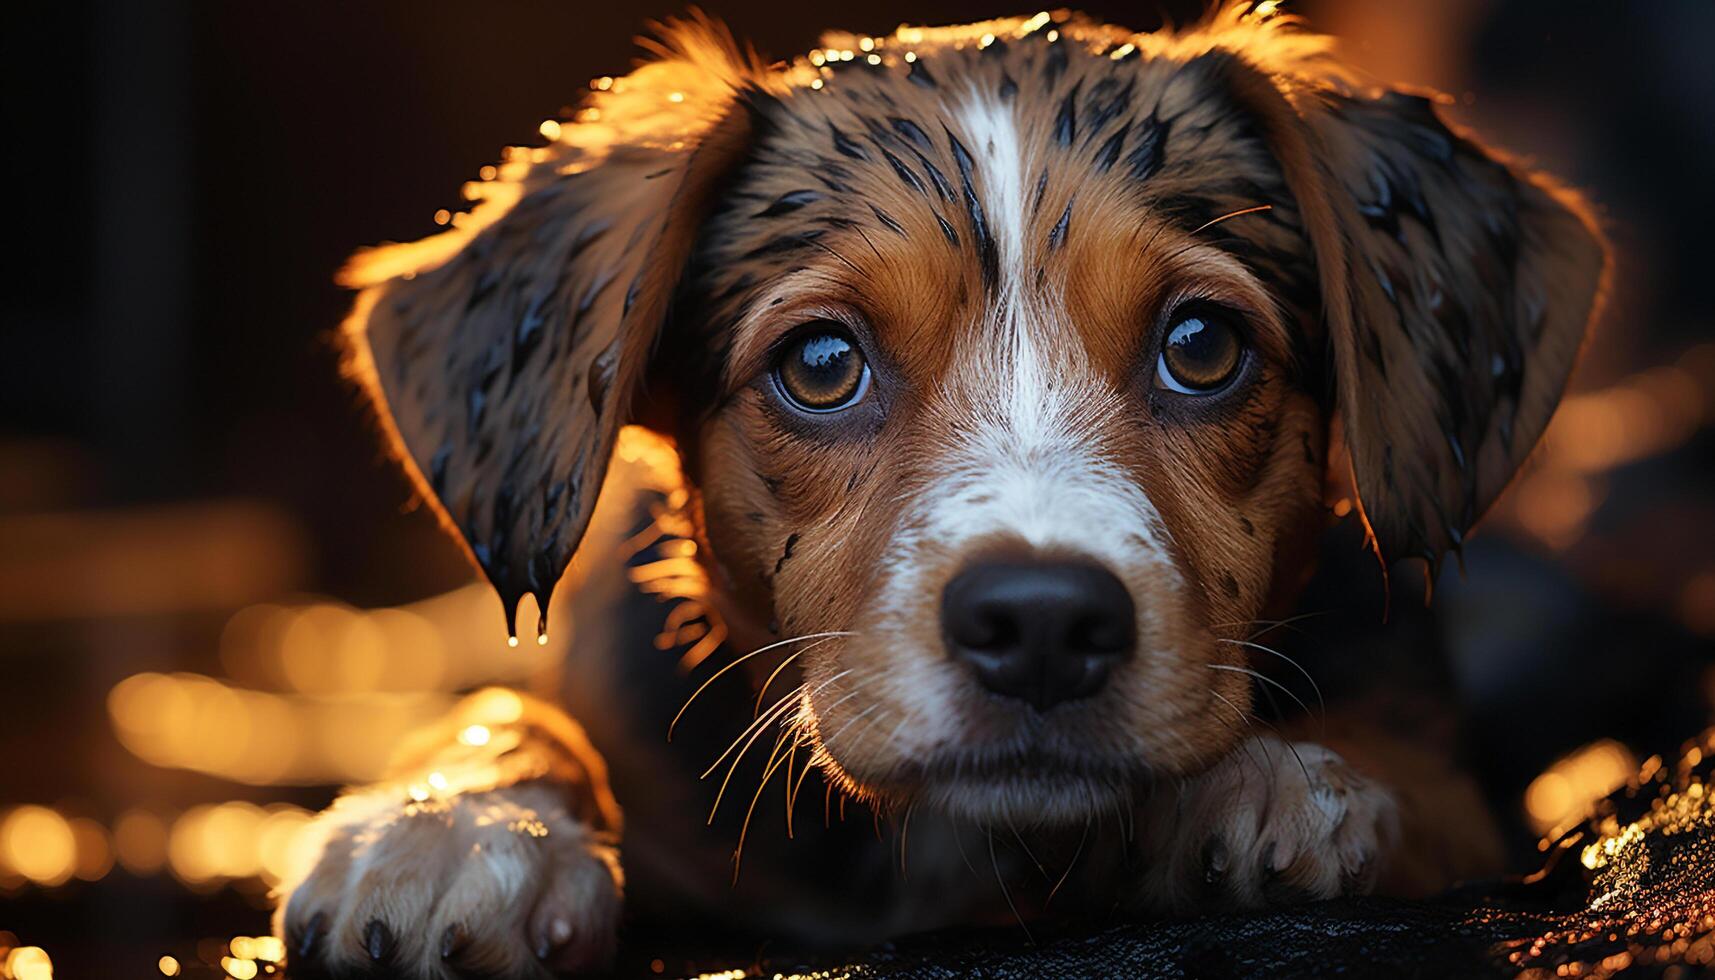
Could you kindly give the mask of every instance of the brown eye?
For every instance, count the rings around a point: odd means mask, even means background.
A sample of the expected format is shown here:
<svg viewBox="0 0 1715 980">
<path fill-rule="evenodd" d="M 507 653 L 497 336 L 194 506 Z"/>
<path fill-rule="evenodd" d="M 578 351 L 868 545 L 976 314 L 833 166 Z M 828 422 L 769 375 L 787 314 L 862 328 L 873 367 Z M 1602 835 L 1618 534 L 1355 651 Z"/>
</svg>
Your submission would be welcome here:
<svg viewBox="0 0 1715 980">
<path fill-rule="evenodd" d="M 1178 317 L 1169 331 L 1158 361 L 1157 384 L 1172 391 L 1192 395 L 1208 395 L 1223 389 L 1237 374 L 1243 358 L 1244 346 L 1237 329 L 1219 313 L 1200 313 Z"/>
<path fill-rule="evenodd" d="M 774 372 L 778 387 L 788 401 L 801 410 L 812 412 L 833 412 L 850 407 L 860 401 L 868 387 L 869 369 L 865 358 L 848 331 L 842 325 L 829 321 L 818 321 L 804 326 L 781 350 Z"/>
</svg>

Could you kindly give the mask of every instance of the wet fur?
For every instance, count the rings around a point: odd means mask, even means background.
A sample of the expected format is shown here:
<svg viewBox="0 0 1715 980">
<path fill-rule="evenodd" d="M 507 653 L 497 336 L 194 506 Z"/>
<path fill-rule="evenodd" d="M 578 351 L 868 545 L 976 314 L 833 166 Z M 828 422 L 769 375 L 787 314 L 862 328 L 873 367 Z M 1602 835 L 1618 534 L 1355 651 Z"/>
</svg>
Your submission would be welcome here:
<svg viewBox="0 0 1715 980">
<path fill-rule="evenodd" d="M 1196 789 L 1244 782 L 1244 752 L 1285 759 L 1286 742 L 1246 731 L 1252 692 L 1247 641 L 1257 621 L 1286 609 L 1307 576 L 1330 494 L 1350 491 L 1383 562 L 1454 550 L 1533 447 L 1559 397 L 1602 287 L 1606 255 L 1586 209 L 1569 193 L 1442 122 L 1431 98 L 1363 85 L 1291 18 L 1255 16 L 1236 6 L 1185 32 L 1138 35 L 1068 15 L 899 32 L 871 43 L 836 33 L 813 58 L 766 67 L 705 21 L 669 26 L 656 59 L 595 94 L 547 147 L 515 150 L 452 232 L 358 257 L 345 279 L 366 288 L 347 327 L 352 375 L 367 387 L 402 464 L 502 595 L 510 625 L 525 593 L 543 609 L 589 524 L 622 425 L 644 422 L 675 440 L 688 484 L 683 511 L 725 621 L 749 649 L 775 638 L 838 632 L 802 649 L 788 677 L 806 692 L 781 709 L 786 739 L 845 794 L 898 814 L 919 806 L 957 820 L 1058 834 L 1099 814 L 1141 808 L 1165 780 L 1216 809 L 1280 778 L 1277 767 L 1247 789 Z M 974 558 L 1009 553 L 1096 559 L 1122 580 L 1138 604 L 1139 656 L 1090 702 L 1041 716 L 983 695 L 940 651 L 940 587 Z M 1294 835 L 1315 895 L 1382 881 L 1402 823 L 1388 781 L 1459 781 L 1424 764 L 1390 769 L 1357 738 L 1339 756 L 1313 745 L 1302 788 L 1259 798 L 1303 800 L 1273 839 L 1245 830 L 1261 869 L 1230 893 L 1266 901 L 1274 845 Z M 831 424 L 797 418 L 770 397 L 767 365 L 780 338 L 814 317 L 844 321 L 872 356 L 873 396 Z M 1164 396 L 1149 383 L 1167 318 L 1185 302 L 1215 302 L 1244 316 L 1251 353 L 1243 385 L 1209 405 Z M 1172 881 L 1146 878 L 1138 908 L 1197 906 L 1181 850 L 1207 858 L 1205 839 L 1155 841 Z M 1473 831 L 1443 874 L 1477 869 L 1494 848 Z M 1405 847 L 1458 837 L 1405 814 Z"/>
</svg>

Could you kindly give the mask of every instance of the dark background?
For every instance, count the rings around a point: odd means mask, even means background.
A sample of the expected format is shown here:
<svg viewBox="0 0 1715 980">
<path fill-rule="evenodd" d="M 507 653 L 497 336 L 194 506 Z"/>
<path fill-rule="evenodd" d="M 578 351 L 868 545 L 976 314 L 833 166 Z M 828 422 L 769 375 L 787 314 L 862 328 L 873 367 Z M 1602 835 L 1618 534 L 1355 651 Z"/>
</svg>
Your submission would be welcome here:
<svg viewBox="0 0 1715 980">
<path fill-rule="evenodd" d="M 504 144 L 538 144 L 537 125 L 578 100 L 592 76 L 626 71 L 644 20 L 683 11 L 677 4 L 379 2 L 362 4 L 131 2 L 34 4 L 3 32 L 8 250 L 0 299 L 0 976 L 9 945 L 40 945 L 73 977 L 93 947 L 135 976 L 204 935 L 265 931 L 259 881 L 101 863 L 88 855 L 128 811 L 145 810 L 168 828 L 191 806 L 236 800 L 319 808 L 333 789 L 312 779 L 245 781 L 145 763 L 115 739 L 108 691 L 137 672 L 188 671 L 264 688 L 221 652 L 232 613 L 261 602 L 391 606 L 459 588 L 473 577 L 378 453 L 371 425 L 338 375 L 330 334 L 350 302 L 331 275 L 356 245 L 421 237 Z M 1715 109 L 1715 6 L 1706 2 L 1303 0 L 1287 8 L 1341 38 L 1348 56 L 1378 76 L 1449 92 L 1453 116 L 1591 194 L 1619 256 L 1615 292 L 1545 449 L 1469 549 L 1467 578 L 1450 571 L 1425 634 L 1446 653 L 1471 713 L 1476 762 L 1527 866 L 1532 837 L 1525 787 L 1558 757 L 1606 737 L 1544 791 L 1586 799 L 1618 764 L 1668 749 L 1709 720 L 1715 608 L 1715 500 L 1710 499 L 1715 391 Z M 807 51 L 823 27 L 886 33 L 900 23 L 943 23 L 1025 11 L 947 0 L 845 7 L 734 0 L 708 8 L 772 58 Z M 6 856 L 39 840 L 5 821 L 18 805 L 40 805 L 78 823 L 79 877 L 31 879 Z M 1093 3 L 1084 10 L 1141 30 L 1192 16 L 1202 5 Z M 480 671 L 423 683 L 444 694 L 483 679 Z M 409 676 L 367 688 L 410 691 Z"/>
</svg>

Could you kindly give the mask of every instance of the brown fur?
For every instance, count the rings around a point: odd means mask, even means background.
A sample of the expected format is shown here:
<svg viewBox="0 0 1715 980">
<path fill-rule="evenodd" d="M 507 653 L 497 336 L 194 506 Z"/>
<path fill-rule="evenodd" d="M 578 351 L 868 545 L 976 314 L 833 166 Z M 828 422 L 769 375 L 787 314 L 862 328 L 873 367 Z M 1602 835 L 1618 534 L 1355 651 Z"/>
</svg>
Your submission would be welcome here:
<svg viewBox="0 0 1715 980">
<path fill-rule="evenodd" d="M 1017 824 L 1070 824 L 1133 799 L 1155 775 L 1203 778 L 1209 807 L 1246 778 L 1236 761 L 1247 743 L 1276 758 L 1284 742 L 1246 738 L 1251 689 L 1243 640 L 1303 582 L 1328 482 L 1352 479 L 1380 556 L 1429 558 L 1458 545 L 1536 442 L 1559 396 L 1601 288 L 1605 251 L 1582 203 L 1444 124 L 1430 99 L 1360 86 L 1293 19 L 1247 14 L 1241 4 L 1182 34 L 1138 35 L 1064 15 L 863 38 L 832 34 L 811 58 L 765 68 L 704 22 L 672 27 L 660 59 L 598 91 L 545 149 L 518 151 L 454 233 L 360 259 L 347 279 L 368 286 L 348 326 L 353 370 L 372 394 L 403 461 L 503 595 L 510 621 L 522 593 L 545 599 L 578 544 L 620 425 L 644 419 L 676 437 L 694 490 L 690 505 L 721 606 L 738 637 L 844 633 L 803 652 L 790 734 L 845 791 L 896 808 L 926 801 L 954 813 Z M 1138 655 L 1090 702 L 1039 719 L 980 693 L 941 652 L 940 588 L 969 562 L 997 553 L 1081 557 L 1078 541 L 1037 547 L 1022 530 L 944 541 L 926 513 L 967 442 L 1015 394 L 993 386 L 1014 363 L 1011 302 L 1027 304 L 1043 391 L 1076 390 L 1077 450 L 1146 498 L 1162 528 L 1130 529 L 1126 555 L 1161 547 L 1165 560 L 1112 567 L 1140 608 Z M 1392 839 L 1395 800 L 1328 752 L 1294 802 L 1317 816 L 1282 815 L 1305 838 L 1300 878 L 1322 889 L 1374 877 L 1365 854 Z M 800 323 L 840 321 L 866 350 L 874 377 L 870 398 L 834 419 L 807 420 L 778 403 L 767 372 L 778 343 Z M 1202 402 L 1164 397 L 1154 385 L 1156 352 L 1173 313 L 1189 301 L 1220 304 L 1242 320 L 1250 355 L 1231 393 Z M 996 149 L 964 107 L 1002 105 L 1023 160 L 1028 204 L 1008 205 Z M 922 587 L 902 598 L 893 589 L 903 560 Z M 1161 868 L 1189 861 L 1179 840 Z"/>
</svg>

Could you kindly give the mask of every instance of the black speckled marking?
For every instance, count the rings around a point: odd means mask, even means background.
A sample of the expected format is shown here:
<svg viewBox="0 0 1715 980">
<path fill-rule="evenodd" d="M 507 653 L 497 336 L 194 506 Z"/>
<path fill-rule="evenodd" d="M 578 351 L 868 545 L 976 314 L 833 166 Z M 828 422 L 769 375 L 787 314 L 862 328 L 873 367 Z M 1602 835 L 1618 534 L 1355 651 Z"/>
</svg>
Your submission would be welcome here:
<svg viewBox="0 0 1715 980">
<path fill-rule="evenodd" d="M 960 246 L 960 241 L 956 232 L 948 221 L 940 214 L 936 212 L 934 217 L 948 242 L 956 249 Z"/>
<path fill-rule="evenodd" d="M 950 200 L 953 195 L 952 187 L 945 176 L 924 153 L 913 149 L 913 154 L 929 176 L 939 198 L 944 201 Z"/>
<path fill-rule="evenodd" d="M 603 413 L 607 396 L 616 375 L 619 342 L 617 340 L 591 362 L 586 381 L 587 391 L 592 408 L 599 418 Z"/>
<path fill-rule="evenodd" d="M 1057 144 L 1063 147 L 1070 146 L 1076 137 L 1076 101 L 1081 83 L 1075 85 L 1062 101 L 1056 117 L 1054 129 L 1054 137 Z"/>
<path fill-rule="evenodd" d="M 932 89 L 937 87 L 937 82 L 927 68 L 922 59 L 918 59 L 912 62 L 906 76 L 910 81 L 923 87 Z"/>
<path fill-rule="evenodd" d="M 906 138 L 920 150 L 927 151 L 932 150 L 932 143 L 928 135 L 915 123 L 910 120 L 900 117 L 890 117 L 890 122 L 894 130 Z"/>
<path fill-rule="evenodd" d="M 632 281 L 627 288 L 622 305 L 622 320 L 628 316 L 640 291 L 643 275 L 641 271 Z"/>
<path fill-rule="evenodd" d="M 774 574 L 778 575 L 787 561 L 792 557 L 794 549 L 800 537 L 797 531 L 789 534 L 785 541 L 783 549 L 774 567 Z"/>
<path fill-rule="evenodd" d="M 1059 78 L 1064 72 L 1068 64 L 1067 44 L 1049 41 L 1049 51 L 1044 63 L 1044 75 L 1051 83 Z"/>
<path fill-rule="evenodd" d="M 777 236 L 744 254 L 743 258 L 747 260 L 788 254 L 815 245 L 822 232 L 814 230 Z"/>
<path fill-rule="evenodd" d="M 1069 200 L 1062 214 L 1051 231 L 1048 240 L 1048 246 L 1050 251 L 1056 250 L 1064 244 L 1069 228 L 1069 223 L 1072 215 L 1073 201 Z"/>
<path fill-rule="evenodd" d="M 1098 173 L 1105 173 L 1111 169 L 1118 159 L 1129 131 L 1129 123 L 1124 125 L 1105 141 L 1096 153 L 1095 162 L 1095 168 Z"/>
<path fill-rule="evenodd" d="M 813 190 L 800 189 L 784 193 L 761 211 L 756 212 L 755 217 L 765 218 L 776 217 L 794 212 L 813 202 L 823 199 L 823 195 Z"/>
<path fill-rule="evenodd" d="M 508 387 L 541 341 L 546 318 L 545 308 L 551 293 L 544 291 L 531 300 L 515 329 Z"/>
<path fill-rule="evenodd" d="M 466 311 L 469 312 L 488 298 L 503 279 L 502 267 L 498 265 L 489 268 L 478 278 L 466 303 Z M 403 315 L 408 312 L 409 307 L 396 300 L 396 311 Z"/>
<path fill-rule="evenodd" d="M 910 187 L 927 197 L 929 193 L 928 188 L 916 173 L 889 151 L 882 149 L 881 151 L 884 157 L 899 178 Z"/>
<path fill-rule="evenodd" d="M 910 238 L 903 226 L 889 214 L 871 203 L 870 208 L 877 219 L 881 221 L 885 227 L 904 238 Z"/>
<path fill-rule="evenodd" d="M 852 140 L 830 122 L 828 126 L 834 148 L 843 155 L 856 160 L 867 161 L 871 158 L 861 145 Z"/>
<path fill-rule="evenodd" d="M 1229 572 L 1223 573 L 1222 586 L 1229 598 L 1238 598 L 1240 593 L 1240 589 L 1235 577 Z"/>
<path fill-rule="evenodd" d="M 974 162 L 968 151 L 952 132 L 943 127 L 960 173 L 963 197 L 974 238 L 980 254 L 985 285 L 992 287 L 998 279 L 998 253 L 996 245 L 988 229 L 984 212 L 975 191 L 972 176 Z"/>
<path fill-rule="evenodd" d="M 1140 132 L 1135 146 L 1127 156 L 1128 166 L 1134 179 L 1141 181 L 1149 179 L 1160 169 L 1163 161 L 1162 151 L 1168 126 L 1153 113 L 1140 127 Z"/>
</svg>

